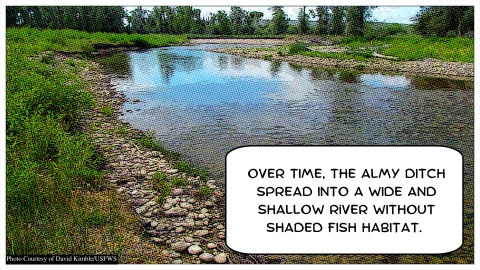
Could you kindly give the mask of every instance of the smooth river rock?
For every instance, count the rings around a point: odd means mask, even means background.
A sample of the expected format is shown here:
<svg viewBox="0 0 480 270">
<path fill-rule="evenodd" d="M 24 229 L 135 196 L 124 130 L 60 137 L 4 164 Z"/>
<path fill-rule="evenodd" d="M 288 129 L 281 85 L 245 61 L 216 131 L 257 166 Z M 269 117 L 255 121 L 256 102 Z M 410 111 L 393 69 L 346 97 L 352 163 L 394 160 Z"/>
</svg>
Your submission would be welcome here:
<svg viewBox="0 0 480 270">
<path fill-rule="evenodd" d="M 214 256 L 212 254 L 208 253 L 204 253 L 199 256 L 200 260 L 204 261 L 205 262 L 212 262 L 214 258 Z"/>
<path fill-rule="evenodd" d="M 178 241 L 180 242 L 176 242 L 171 245 L 173 250 L 178 251 L 176 252 L 181 252 L 185 250 L 190 246 L 191 246 L 191 244 L 183 241 Z"/>
<path fill-rule="evenodd" d="M 202 248 L 200 246 L 196 245 L 193 245 L 188 248 L 188 253 L 193 255 L 198 254 L 202 252 Z"/>
<path fill-rule="evenodd" d="M 227 255 L 224 253 L 220 253 L 218 254 L 213 258 L 215 262 L 215 263 L 219 264 L 223 264 L 227 262 Z"/>
</svg>

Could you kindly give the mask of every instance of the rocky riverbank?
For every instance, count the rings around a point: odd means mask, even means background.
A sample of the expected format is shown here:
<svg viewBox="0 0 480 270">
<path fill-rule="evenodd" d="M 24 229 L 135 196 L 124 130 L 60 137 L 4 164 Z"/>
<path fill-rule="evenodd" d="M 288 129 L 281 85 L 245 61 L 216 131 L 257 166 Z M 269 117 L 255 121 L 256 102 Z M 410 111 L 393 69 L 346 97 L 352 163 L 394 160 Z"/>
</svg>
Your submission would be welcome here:
<svg viewBox="0 0 480 270">
<path fill-rule="evenodd" d="M 396 61 L 380 58 L 376 58 L 366 61 L 361 61 L 353 59 L 346 60 L 333 58 L 312 57 L 301 55 L 282 55 L 275 51 L 269 50 L 260 50 L 256 48 L 224 48 L 220 49 L 212 49 L 212 51 L 251 58 L 265 59 L 277 61 L 284 61 L 304 66 L 328 68 L 351 69 L 374 72 L 386 72 L 425 75 L 441 77 L 458 78 L 473 80 L 474 74 L 474 63 L 450 62 L 446 62 L 434 59 L 425 59 L 421 61 Z"/>
<path fill-rule="evenodd" d="M 95 97 L 95 109 L 85 112 L 84 118 L 81 124 L 83 130 L 92 137 L 93 142 L 104 159 L 104 180 L 107 184 L 108 188 L 116 190 L 122 200 L 126 200 L 131 206 L 132 211 L 139 215 L 139 220 L 150 243 L 157 245 L 163 250 L 158 258 L 152 258 L 153 263 L 177 264 L 184 263 L 194 264 L 203 263 L 231 263 L 230 255 L 231 251 L 225 245 L 224 207 L 222 202 L 224 194 L 222 190 L 217 187 L 215 180 L 210 180 L 202 184 L 208 186 L 211 191 L 207 196 L 199 196 L 198 189 L 201 180 L 197 177 L 190 177 L 173 168 L 173 164 L 163 156 L 161 152 L 152 150 L 136 143 L 136 139 L 145 136 L 141 131 L 131 128 L 120 120 L 122 112 L 122 104 L 127 101 L 123 93 L 118 93 L 110 82 L 109 75 L 104 72 L 97 63 L 88 61 L 88 65 L 81 71 L 81 76 L 87 81 L 90 88 Z M 170 193 L 158 200 L 162 192 L 154 188 L 151 180 L 157 172 L 161 172 L 170 179 L 175 177 L 187 180 L 185 185 L 174 187 Z M 57 61 L 79 61 L 70 55 L 56 54 Z"/>
</svg>

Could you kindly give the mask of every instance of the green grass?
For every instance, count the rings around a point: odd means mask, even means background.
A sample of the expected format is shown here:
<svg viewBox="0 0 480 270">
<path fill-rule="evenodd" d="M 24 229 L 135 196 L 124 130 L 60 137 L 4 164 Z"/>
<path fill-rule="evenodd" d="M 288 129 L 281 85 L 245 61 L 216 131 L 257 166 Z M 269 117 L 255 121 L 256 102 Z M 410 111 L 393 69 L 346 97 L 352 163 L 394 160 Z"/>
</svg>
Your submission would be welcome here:
<svg viewBox="0 0 480 270">
<path fill-rule="evenodd" d="M 206 185 L 201 186 L 198 190 L 198 194 L 203 197 L 205 197 L 211 195 L 212 192 L 210 187 Z"/>
<path fill-rule="evenodd" d="M 102 112 L 104 116 L 109 117 L 113 116 L 114 113 L 112 107 L 110 105 L 106 105 L 108 106 L 105 106 L 102 108 Z"/>
<path fill-rule="evenodd" d="M 51 29 L 40 30 L 32 28 L 7 28 L 7 43 L 23 45 L 22 52 L 30 55 L 39 53 L 43 51 L 53 51 L 79 53 L 87 53 L 92 52 L 94 48 L 124 46 L 159 47 L 183 43 L 187 41 L 187 35 L 144 34 L 130 34 L 102 33 L 98 32 L 94 33 L 90 33 L 67 29 L 61 30 L 49 30 Z"/>
<path fill-rule="evenodd" d="M 307 46 L 308 46 L 308 44 L 301 42 L 295 42 L 297 43 L 290 44 L 288 50 L 288 54 L 291 55 L 298 54 L 310 51 Z"/>
<path fill-rule="evenodd" d="M 182 186 L 186 186 L 188 183 L 186 179 L 181 177 L 172 177 L 171 181 L 172 185 L 177 186 L 175 187 Z"/>
<path fill-rule="evenodd" d="M 347 46 L 350 49 L 355 50 L 361 47 L 369 47 L 374 46 L 379 47 L 378 52 L 385 55 L 398 57 L 401 60 L 421 60 L 427 58 L 432 58 L 445 61 L 458 62 L 463 62 L 474 63 L 474 41 L 472 38 L 460 37 L 447 38 L 437 37 L 424 37 L 417 35 L 399 35 L 397 36 L 391 36 L 378 40 L 370 41 L 365 38 L 355 38 L 347 37 L 342 40 L 342 44 Z M 381 47 L 385 45 L 387 47 Z"/>
<path fill-rule="evenodd" d="M 208 181 L 208 172 L 206 169 L 200 168 L 187 161 L 181 160 L 180 160 L 175 163 L 173 167 L 179 171 L 179 172 L 183 172 L 188 176 L 199 177 L 200 180 L 205 182 Z"/>
<path fill-rule="evenodd" d="M 275 51 L 282 55 L 287 51 L 289 55 L 298 54 L 313 57 L 333 58 L 342 60 L 355 59 L 361 61 L 372 59 L 372 53 L 374 50 L 383 55 L 398 57 L 399 61 L 418 61 L 427 58 L 432 58 L 452 62 L 461 62 L 474 63 L 474 41 L 472 38 L 460 37 L 444 38 L 440 37 L 424 37 L 412 34 L 401 34 L 397 35 L 389 35 L 376 39 L 370 39 L 366 37 L 348 37 L 332 36 L 327 37 L 341 46 L 346 46 L 348 53 L 332 53 L 316 51 L 309 51 L 304 43 L 297 43 L 267 48 L 257 48 L 256 51 Z"/>
<path fill-rule="evenodd" d="M 109 34 L 105 33 L 88 33 L 71 30 L 41 30 L 29 28 L 8 28 L 6 32 L 6 206 L 6 254 L 93 254 L 99 252 L 111 254 L 121 254 L 127 237 L 133 237 L 124 225 L 139 224 L 130 217 L 125 217 L 128 207 L 121 211 L 115 192 L 104 191 L 102 169 L 103 159 L 91 143 L 92 139 L 82 132 L 79 126 L 81 112 L 94 106 L 93 95 L 87 91 L 88 85 L 79 74 L 89 63 L 83 60 L 68 60 L 64 63 L 56 60 L 54 52 L 88 53 L 94 50 L 95 44 L 108 44 L 112 46 L 161 46 L 180 43 L 186 40 L 186 36 Z M 113 114 L 112 108 L 104 107 L 102 112 L 107 116 Z"/>
</svg>

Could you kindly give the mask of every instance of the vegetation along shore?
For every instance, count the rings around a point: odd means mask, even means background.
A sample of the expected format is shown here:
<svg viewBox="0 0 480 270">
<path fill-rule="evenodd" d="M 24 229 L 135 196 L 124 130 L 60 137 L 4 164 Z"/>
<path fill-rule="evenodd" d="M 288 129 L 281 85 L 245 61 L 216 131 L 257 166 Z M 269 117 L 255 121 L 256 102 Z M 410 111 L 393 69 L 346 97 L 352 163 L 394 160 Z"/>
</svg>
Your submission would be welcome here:
<svg viewBox="0 0 480 270">
<path fill-rule="evenodd" d="M 370 7 L 318 7 L 310 12 L 301 7 L 295 25 L 288 20 L 282 7 L 272 7 L 272 20 L 265 21 L 261 12 L 248 12 L 239 7 L 213 13 L 208 20 L 199 16 L 200 10 L 190 7 L 158 7 L 148 10 L 138 7 L 127 13 L 123 7 L 7 7 L 6 58 L 6 254 L 119 254 L 120 263 L 303 263 L 426 263 L 470 263 L 470 257 L 451 257 L 439 259 L 435 256 L 392 258 L 379 255 L 365 256 L 317 256 L 315 260 L 305 261 L 306 256 L 292 256 L 289 261 L 283 256 L 267 256 L 239 254 L 229 249 L 225 243 L 224 187 L 206 171 L 183 159 L 181 155 L 167 150 L 151 135 L 135 129 L 120 121 L 124 102 L 133 102 L 117 91 L 111 80 L 115 75 L 107 73 L 96 61 L 98 56 L 119 51 L 201 43 L 227 43 L 250 45 L 237 48 L 215 49 L 219 52 L 274 61 L 284 61 L 317 67 L 457 77 L 473 81 L 473 7 L 423 7 L 413 25 L 388 24 L 368 22 Z"/>
</svg>

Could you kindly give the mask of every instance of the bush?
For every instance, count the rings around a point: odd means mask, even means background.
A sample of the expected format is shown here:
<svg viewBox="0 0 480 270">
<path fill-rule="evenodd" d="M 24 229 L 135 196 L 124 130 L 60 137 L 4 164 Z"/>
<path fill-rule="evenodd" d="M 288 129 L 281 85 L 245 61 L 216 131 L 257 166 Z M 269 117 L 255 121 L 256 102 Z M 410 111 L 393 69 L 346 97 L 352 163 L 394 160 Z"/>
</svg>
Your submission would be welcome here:
<svg viewBox="0 0 480 270">
<path fill-rule="evenodd" d="M 295 43 L 290 45 L 288 50 L 288 54 L 292 55 L 297 54 L 304 52 L 310 51 L 308 48 L 306 43 L 301 42 L 297 42 Z"/>
</svg>

